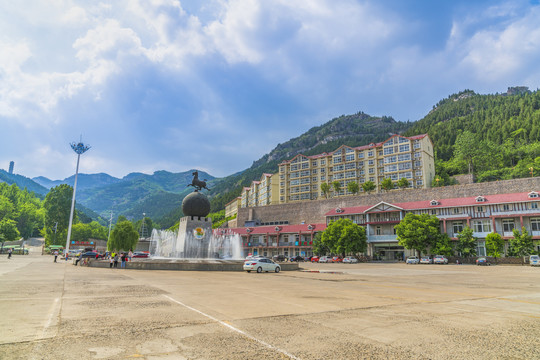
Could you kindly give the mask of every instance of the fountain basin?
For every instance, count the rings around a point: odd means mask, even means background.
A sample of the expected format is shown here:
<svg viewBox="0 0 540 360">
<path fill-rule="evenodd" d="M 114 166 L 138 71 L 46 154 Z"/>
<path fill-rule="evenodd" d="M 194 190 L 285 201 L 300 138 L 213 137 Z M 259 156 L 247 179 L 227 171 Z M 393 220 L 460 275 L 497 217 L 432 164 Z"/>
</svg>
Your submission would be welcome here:
<svg viewBox="0 0 540 360">
<path fill-rule="evenodd" d="M 141 270 L 162 270 L 185 271 L 243 271 L 243 260 L 200 259 L 185 259 L 163 258 L 150 258 L 146 259 L 136 259 L 126 263 L 126 269 Z M 108 260 L 97 260 L 91 259 L 88 264 L 88 267 L 109 268 L 110 264 Z M 294 271 L 299 269 L 298 263 L 279 263 L 282 271 Z"/>
</svg>

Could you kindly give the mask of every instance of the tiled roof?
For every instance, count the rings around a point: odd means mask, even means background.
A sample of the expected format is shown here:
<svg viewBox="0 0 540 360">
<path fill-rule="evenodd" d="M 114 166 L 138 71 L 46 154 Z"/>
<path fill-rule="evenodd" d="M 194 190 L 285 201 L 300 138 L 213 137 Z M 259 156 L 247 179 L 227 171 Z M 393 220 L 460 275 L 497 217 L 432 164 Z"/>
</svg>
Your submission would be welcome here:
<svg viewBox="0 0 540 360">
<path fill-rule="evenodd" d="M 524 202 L 535 201 L 540 201 L 540 198 L 528 198 L 529 191 L 522 193 L 500 194 L 483 196 L 484 201 L 478 203 L 476 200 L 478 196 L 461 198 L 437 199 L 438 205 L 431 205 L 431 200 L 397 203 L 387 203 L 389 204 L 405 210 L 414 210 L 455 207 L 472 206 L 481 206 L 485 205 Z M 376 205 L 352 207 L 337 208 L 342 211 L 338 213 L 337 209 L 333 209 L 325 214 L 325 216 L 346 215 L 360 214 L 379 204 L 374 204 Z"/>
<path fill-rule="evenodd" d="M 326 224 L 322 223 L 323 224 L 310 224 L 288 225 L 267 225 L 263 226 L 247 227 L 229 228 L 228 230 L 234 233 L 242 235 L 251 234 L 249 235 L 258 234 L 268 234 L 287 233 L 308 233 L 322 231 L 326 230 Z M 276 231 L 276 227 L 278 227 L 280 231 Z M 250 230 L 248 233 L 248 229 Z"/>
</svg>

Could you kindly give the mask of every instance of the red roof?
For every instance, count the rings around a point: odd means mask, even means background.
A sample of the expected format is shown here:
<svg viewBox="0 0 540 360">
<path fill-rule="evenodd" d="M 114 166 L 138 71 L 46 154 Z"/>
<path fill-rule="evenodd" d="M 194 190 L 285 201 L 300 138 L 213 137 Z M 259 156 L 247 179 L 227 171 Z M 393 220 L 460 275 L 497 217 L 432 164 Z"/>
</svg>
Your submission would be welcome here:
<svg viewBox="0 0 540 360">
<path fill-rule="evenodd" d="M 288 225 L 270 225 L 250 227 L 246 227 L 230 228 L 226 230 L 238 234 L 242 235 L 251 234 L 249 235 L 258 234 L 268 234 L 287 233 L 303 233 L 307 234 L 313 232 L 317 232 L 326 230 L 326 224 L 321 223 L 319 224 L 310 224 Z M 279 228 L 278 232 L 275 228 Z M 311 225 L 311 229 L 309 228 Z M 248 233 L 248 229 L 250 230 Z"/>
<path fill-rule="evenodd" d="M 485 199 L 482 203 L 475 200 L 479 196 L 461 198 L 437 199 L 438 205 L 431 205 L 431 200 L 397 203 L 387 203 L 389 204 L 403 209 L 404 210 L 414 210 L 455 207 L 472 206 L 479 206 L 496 204 L 513 203 L 536 201 L 540 201 L 540 198 L 528 198 L 529 191 L 522 193 L 500 194 L 481 196 Z M 348 207 L 340 208 L 341 212 L 336 212 L 337 209 L 333 209 L 325 214 L 326 216 L 361 214 L 377 205 L 371 205 L 369 206 Z"/>
</svg>

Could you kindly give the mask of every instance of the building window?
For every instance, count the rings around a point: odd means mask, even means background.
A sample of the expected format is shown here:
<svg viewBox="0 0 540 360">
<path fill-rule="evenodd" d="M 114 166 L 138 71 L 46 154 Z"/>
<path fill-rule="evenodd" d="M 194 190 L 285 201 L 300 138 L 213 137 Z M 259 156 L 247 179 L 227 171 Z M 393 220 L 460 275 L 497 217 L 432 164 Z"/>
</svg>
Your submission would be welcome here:
<svg viewBox="0 0 540 360">
<path fill-rule="evenodd" d="M 368 157 L 373 157 L 374 155 L 374 151 L 368 151 Z"/>
<path fill-rule="evenodd" d="M 503 228 L 503 232 L 512 232 L 515 226 L 514 219 L 504 219 L 502 220 Z"/>
<path fill-rule="evenodd" d="M 540 231 L 540 217 L 535 217 L 537 218 L 532 218 L 530 219 L 531 225 L 531 230 L 534 231 Z"/>
<path fill-rule="evenodd" d="M 409 144 L 402 144 L 404 145 L 399 145 L 399 152 L 406 152 L 410 151 L 410 147 Z"/>
<path fill-rule="evenodd" d="M 510 211 L 511 209 L 511 208 L 510 204 L 502 204 L 501 206 L 501 210 L 504 211 Z"/>
<path fill-rule="evenodd" d="M 454 234 L 461 233 L 463 230 L 463 222 L 453 222 L 453 230 Z"/>
<path fill-rule="evenodd" d="M 486 233 L 491 232 L 491 222 L 488 220 L 475 220 L 477 221 L 473 221 L 473 226 L 474 232 Z"/>
<path fill-rule="evenodd" d="M 480 213 L 484 211 L 482 206 L 478 206 L 477 208 L 476 206 L 476 212 Z"/>
<path fill-rule="evenodd" d="M 326 162 L 323 158 L 321 161 L 320 159 L 320 165 L 322 166 L 326 164 Z"/>
<path fill-rule="evenodd" d="M 453 212 L 454 214 L 458 214 L 461 213 L 461 209 L 459 208 L 453 208 Z"/>
<path fill-rule="evenodd" d="M 376 229 L 376 235 L 381 235 L 382 233 L 381 226 L 377 226 Z"/>
<path fill-rule="evenodd" d="M 530 208 L 533 209 L 538 209 L 538 203 L 535 202 L 530 204 L 531 205 Z"/>
<path fill-rule="evenodd" d="M 374 160 L 369 160 L 368 163 L 368 165 L 374 165 Z"/>
</svg>

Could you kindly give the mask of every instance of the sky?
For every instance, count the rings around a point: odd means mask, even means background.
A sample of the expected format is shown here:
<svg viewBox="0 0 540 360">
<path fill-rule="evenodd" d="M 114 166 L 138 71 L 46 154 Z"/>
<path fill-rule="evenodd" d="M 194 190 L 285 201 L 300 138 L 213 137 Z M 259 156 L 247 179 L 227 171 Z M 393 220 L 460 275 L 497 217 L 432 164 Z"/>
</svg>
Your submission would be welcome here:
<svg viewBox="0 0 540 360">
<path fill-rule="evenodd" d="M 398 121 L 415 121 L 425 116 L 439 100 L 468 88 L 482 94 L 506 92 L 508 86 L 528 86 L 532 91 L 540 88 L 540 1 L 456 0 L 452 1 L 412 0 L 150 0 L 78 1 L 64 0 L 30 1 L 2 1 L 0 8 L 0 168 L 8 170 L 10 160 L 15 162 L 15 173 L 30 177 L 43 176 L 56 180 L 74 175 L 77 159 L 69 144 L 81 141 L 92 148 L 81 156 L 79 173 L 107 173 L 118 178 L 133 172 L 153 173 L 158 170 L 181 172 L 196 168 L 219 178 L 245 169 L 276 146 L 338 116 L 362 111 L 373 116 L 391 116 Z"/>
</svg>

